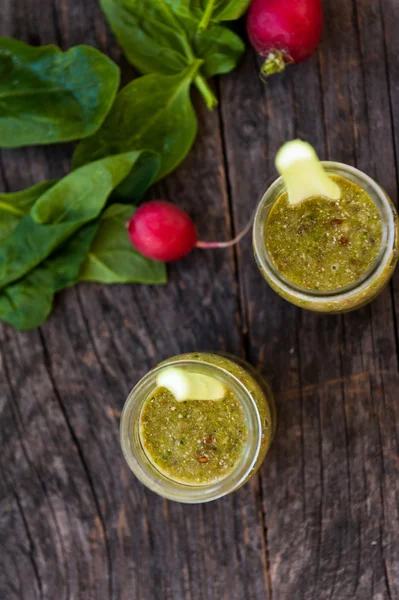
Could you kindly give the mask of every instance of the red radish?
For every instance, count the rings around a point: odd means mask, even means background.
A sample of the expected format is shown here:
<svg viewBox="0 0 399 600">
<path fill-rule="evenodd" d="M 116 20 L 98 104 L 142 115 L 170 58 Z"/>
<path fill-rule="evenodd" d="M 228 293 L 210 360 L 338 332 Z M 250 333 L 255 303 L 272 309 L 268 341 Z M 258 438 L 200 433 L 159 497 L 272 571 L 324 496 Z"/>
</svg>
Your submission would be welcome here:
<svg viewBox="0 0 399 600">
<path fill-rule="evenodd" d="M 185 211 L 167 201 L 151 201 L 138 208 L 127 224 L 128 231 L 131 242 L 140 253 L 149 258 L 156 260 L 168 262 L 179 260 L 191 251 L 195 246 L 199 248 L 222 248 L 234 245 L 245 235 L 251 226 L 252 218 L 241 233 L 232 240 L 225 242 L 204 242 L 198 241 L 196 228 L 192 220 Z"/>
<path fill-rule="evenodd" d="M 252 0 L 247 15 L 247 31 L 253 48 L 266 59 L 261 69 L 261 74 L 267 76 L 283 70 L 286 64 L 301 62 L 309 58 L 315 51 L 320 41 L 323 23 L 323 16 L 321 0 Z"/>
<path fill-rule="evenodd" d="M 131 242 L 139 252 L 148 257 L 156 260 L 168 262 L 178 260 L 190 252 L 197 243 L 197 235 L 195 225 L 189 216 L 180 208 L 164 201 L 151 201 L 138 208 L 128 224 L 128 229 Z"/>
</svg>

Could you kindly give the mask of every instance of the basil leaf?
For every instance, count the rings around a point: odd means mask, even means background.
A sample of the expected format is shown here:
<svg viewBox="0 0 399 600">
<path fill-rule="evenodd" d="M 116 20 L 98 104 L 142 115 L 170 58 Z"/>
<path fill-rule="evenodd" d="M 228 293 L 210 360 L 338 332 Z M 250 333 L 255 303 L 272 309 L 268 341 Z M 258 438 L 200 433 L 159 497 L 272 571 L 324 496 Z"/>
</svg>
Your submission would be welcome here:
<svg viewBox="0 0 399 600">
<path fill-rule="evenodd" d="M 237 3 L 217 1 L 215 7 L 210 3 L 169 0 L 100 0 L 102 8 L 115 35 L 118 39 L 128 60 L 142 73 L 176 74 L 198 59 L 204 60 L 200 72 L 207 76 L 228 72 L 235 66 L 245 47 L 239 37 L 231 31 L 221 26 L 216 27 L 211 23 L 211 19 L 218 20 L 220 15 L 232 18 L 239 13 Z M 210 109 L 218 102 L 199 72 L 194 82 L 203 94 Z M 205 39 L 201 39 L 208 25 L 212 33 L 207 32 Z"/>
<path fill-rule="evenodd" d="M 80 273 L 80 281 L 94 281 L 106 283 L 134 283 L 155 284 L 166 283 L 166 268 L 163 263 L 151 260 L 141 255 L 131 244 L 125 224 L 134 212 L 134 207 L 122 204 L 114 204 L 107 209 L 100 218 L 98 229 Z"/>
<path fill-rule="evenodd" d="M 48 258 L 21 279 L 12 283 L 0 292 L 0 319 L 10 324 L 19 330 L 31 329 L 40 326 L 48 316 L 51 311 L 54 295 L 58 291 L 77 282 L 81 266 L 86 256 L 98 227 L 97 221 L 83 227 Z"/>
<path fill-rule="evenodd" d="M 30 210 L 37 199 L 55 183 L 55 180 L 51 181 L 46 181 L 35 185 L 22 191 L 10 193 L 0 193 L 0 242 L 6 238 L 12 231 L 24 215 Z"/>
<path fill-rule="evenodd" d="M 22 218 L 11 233 L 0 246 L 0 289 L 24 276 L 43 261 L 81 227 L 98 216 L 112 191 L 131 171 L 140 154 L 138 151 L 106 158 L 83 167 L 73 172 L 58 182 L 38 199 L 29 213 Z"/>
<path fill-rule="evenodd" d="M 99 51 L 89 46 L 77 46 L 64 53 L 55 46 L 33 47 L 11 38 L 0 38 L 0 146 L 11 148 L 35 144 L 47 144 L 80 139 L 92 134 L 98 129 L 112 105 L 119 85 L 119 70 L 115 63 Z"/>
<path fill-rule="evenodd" d="M 160 155 L 161 165 L 157 177 L 159 179 L 176 168 L 188 153 L 194 141 L 197 130 L 197 118 L 190 99 L 190 84 L 201 62 L 197 61 L 180 74 L 171 76 L 152 74 L 136 79 L 120 91 L 110 112 L 103 125 L 96 134 L 80 142 L 75 151 L 73 158 L 73 168 L 111 154 L 144 149 L 152 151 Z"/>
</svg>

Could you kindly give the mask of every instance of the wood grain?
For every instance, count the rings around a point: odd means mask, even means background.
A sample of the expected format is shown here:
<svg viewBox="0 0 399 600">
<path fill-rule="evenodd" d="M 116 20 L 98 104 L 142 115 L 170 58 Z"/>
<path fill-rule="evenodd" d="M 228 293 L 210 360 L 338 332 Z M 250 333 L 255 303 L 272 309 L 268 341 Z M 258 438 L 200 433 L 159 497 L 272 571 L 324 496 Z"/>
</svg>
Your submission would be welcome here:
<svg viewBox="0 0 399 600">
<path fill-rule="evenodd" d="M 398 385 L 396 321 L 391 298 L 398 277 L 372 306 L 345 317 L 320 316 L 288 306 L 264 285 L 251 261 L 250 241 L 237 249 L 243 304 L 247 307 L 248 355 L 270 378 L 277 393 L 280 427 L 272 451 L 261 472 L 264 518 L 273 598 L 395 598 L 398 594 L 398 554 L 397 455 L 397 411 Z M 255 74 L 258 67 L 250 54 L 237 72 L 222 80 L 222 102 L 230 180 L 236 227 L 240 227 L 264 189 L 264 180 L 273 173 L 272 158 L 278 146 L 288 137 L 299 136 L 312 142 L 323 157 L 354 164 L 378 179 L 396 201 L 395 159 L 392 128 L 395 115 L 385 61 L 384 34 L 379 3 L 339 1 L 325 5 L 325 39 L 316 58 L 269 82 L 260 92 Z M 388 9 L 392 18 L 393 4 L 387 1 Z M 392 51 L 390 69 L 396 68 Z"/>
<path fill-rule="evenodd" d="M 399 597 L 398 396 L 398 345 L 399 275 L 371 306 L 344 317 L 320 316 L 300 310 L 279 299 L 263 281 L 253 260 L 250 237 L 232 251 L 196 252 L 169 269 L 170 282 L 164 287 L 80 285 L 59 295 L 51 319 L 36 332 L 18 333 L 0 324 L 0 598 L 7 600 L 101 600 L 105 599 L 178 600 L 325 600 L 393 600 Z M 221 105 L 211 114 L 194 94 L 200 125 L 198 140 L 184 164 L 149 194 L 182 205 L 195 218 L 202 239 L 227 239 L 244 226 L 274 172 L 273 157 L 281 142 L 298 135 L 311 141 L 322 156 L 358 166 L 376 178 L 397 202 L 399 42 L 396 33 L 399 22 L 396 0 L 338 0 L 325 4 L 325 36 L 319 52 L 312 59 L 263 84 L 258 77 L 259 62 L 250 50 L 234 73 L 213 82 Z M 260 474 L 235 494 L 208 505 L 188 506 L 161 500 L 136 481 L 122 459 L 118 436 L 119 415 L 125 398 L 133 384 L 158 360 L 192 349 L 228 351 L 248 358 L 270 380 L 277 399 L 279 422 L 276 438 Z M 0 33 L 36 44 L 56 43 L 64 49 L 79 43 L 93 44 L 121 64 L 124 82 L 133 76 L 108 30 L 96 0 L 3 0 Z M 68 173 L 72 144 L 0 152 L 0 186 L 6 190 L 18 190 L 40 180 Z"/>
</svg>

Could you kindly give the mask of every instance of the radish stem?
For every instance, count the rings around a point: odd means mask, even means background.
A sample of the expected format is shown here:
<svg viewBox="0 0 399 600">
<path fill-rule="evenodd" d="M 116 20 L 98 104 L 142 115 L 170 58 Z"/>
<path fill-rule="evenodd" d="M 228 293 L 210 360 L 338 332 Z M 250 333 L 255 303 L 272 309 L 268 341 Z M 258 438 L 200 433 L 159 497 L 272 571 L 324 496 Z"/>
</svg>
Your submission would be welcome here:
<svg viewBox="0 0 399 600">
<path fill-rule="evenodd" d="M 201 241 L 197 241 L 196 247 L 204 249 L 227 248 L 236 245 L 248 232 L 252 226 L 253 221 L 255 213 L 255 211 L 245 227 L 236 237 L 231 240 L 223 242 L 219 242 L 215 241 L 213 242 Z"/>
<path fill-rule="evenodd" d="M 260 75 L 262 79 L 266 78 L 273 74 L 284 71 L 287 62 L 292 62 L 285 59 L 285 56 L 282 51 L 278 50 L 273 50 L 268 54 L 266 59 L 262 65 L 260 72 Z"/>
</svg>

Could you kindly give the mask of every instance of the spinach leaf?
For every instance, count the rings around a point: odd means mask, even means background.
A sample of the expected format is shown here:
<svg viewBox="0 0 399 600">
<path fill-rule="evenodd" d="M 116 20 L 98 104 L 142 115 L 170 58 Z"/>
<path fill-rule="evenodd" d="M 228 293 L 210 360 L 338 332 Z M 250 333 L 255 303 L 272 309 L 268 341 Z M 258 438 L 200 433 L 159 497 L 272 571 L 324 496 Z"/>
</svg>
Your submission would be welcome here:
<svg viewBox="0 0 399 600">
<path fill-rule="evenodd" d="M 206 77 L 210 77 L 214 75 L 227 73 L 234 69 L 237 63 L 238 58 L 244 53 L 245 46 L 241 39 L 229 29 L 217 25 L 211 24 L 209 28 L 196 35 L 194 45 L 196 52 L 204 61 L 202 71 Z"/>
<path fill-rule="evenodd" d="M 140 154 L 138 151 L 105 158 L 83 167 L 66 176 L 47 191 L 35 202 L 30 212 L 22 218 L 11 233 L 0 246 L 0 289 L 24 276 L 43 261 L 81 227 L 99 215 L 113 189 L 118 186 L 131 171 Z"/>
<path fill-rule="evenodd" d="M 80 274 L 80 280 L 87 281 L 94 281 L 106 283 L 127 283 L 131 282 L 149 284 L 166 283 L 166 268 L 163 263 L 151 260 L 143 256 L 135 250 L 129 239 L 126 228 L 126 223 L 134 211 L 134 207 L 123 204 L 114 204 L 107 209 L 100 218 L 98 230 L 88 253 Z"/>
<path fill-rule="evenodd" d="M 45 144 L 80 139 L 92 134 L 98 129 L 112 105 L 119 85 L 119 70 L 115 63 L 99 51 L 89 46 L 77 46 L 64 53 L 55 46 L 33 47 L 11 38 L 0 38 L 0 147 L 11 148 L 35 144 Z"/>
<path fill-rule="evenodd" d="M 116 202 L 123 203 L 134 204 L 140 200 L 144 194 L 154 181 L 159 171 L 161 162 L 159 155 L 149 151 L 143 151 L 135 163 L 133 168 L 129 175 L 124 179 L 112 193 L 109 200 L 111 204 Z"/>
<path fill-rule="evenodd" d="M 186 0 L 111 0 L 100 0 L 102 8 L 115 35 L 118 39 L 129 61 L 142 73 L 151 73 L 174 74 L 179 72 L 197 59 L 203 59 L 202 71 L 196 75 L 194 82 L 202 93 L 210 109 L 218 102 L 201 74 L 209 76 L 227 72 L 233 68 L 244 51 L 244 45 L 237 35 L 223 27 L 212 27 L 203 40 L 204 30 L 210 25 L 212 17 L 225 14 L 233 18 L 239 11 L 231 6 L 229 10 L 227 4 L 237 4 L 234 0 L 227 3 L 221 0 L 217 0 L 214 9 L 211 5 L 203 7 L 201 2 L 190 2 Z"/>
<path fill-rule="evenodd" d="M 58 291 L 77 282 L 81 266 L 86 256 L 98 227 L 98 221 L 86 225 L 39 265 L 17 281 L 10 284 L 0 292 L 0 319 L 10 324 L 19 330 L 31 329 L 40 326 L 48 316 L 51 311 L 54 295 Z"/>
<path fill-rule="evenodd" d="M 118 39 L 129 61 L 142 73 L 156 72 L 166 74 L 176 74 L 186 68 L 195 58 L 186 33 L 168 2 L 155 0 L 100 0 L 101 7 L 115 35 Z"/>
<path fill-rule="evenodd" d="M 249 6 L 252 0 L 214 0 L 213 4 L 212 15 L 212 20 L 223 21 L 228 21 L 235 20 L 239 18 L 245 13 Z M 212 3 L 212 0 L 206 0 L 206 4 L 208 5 Z"/>
<path fill-rule="evenodd" d="M 197 61 L 178 75 L 171 76 L 152 74 L 138 78 L 123 88 L 118 94 L 113 107 L 103 125 L 96 134 L 80 142 L 75 151 L 73 158 L 73 166 L 77 167 L 94 160 L 117 153 L 145 149 L 159 154 L 161 165 L 157 177 L 159 179 L 176 168 L 188 153 L 194 141 L 197 130 L 197 120 L 190 98 L 190 84 L 198 69 L 201 61 Z"/>
<path fill-rule="evenodd" d="M 201 13 L 201 23 L 199 28 L 205 28 L 211 20 L 216 22 L 236 20 L 244 14 L 252 0 L 179 0 L 178 3 L 182 9 L 183 6 L 197 15 Z"/>
<path fill-rule="evenodd" d="M 46 181 L 35 185 L 22 191 L 9 193 L 0 193 L 0 242 L 6 238 L 12 231 L 24 215 L 30 210 L 37 199 L 55 183 L 55 180 L 51 181 Z"/>
</svg>

